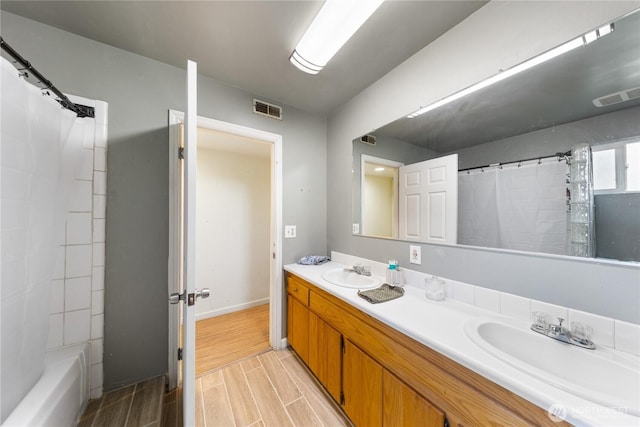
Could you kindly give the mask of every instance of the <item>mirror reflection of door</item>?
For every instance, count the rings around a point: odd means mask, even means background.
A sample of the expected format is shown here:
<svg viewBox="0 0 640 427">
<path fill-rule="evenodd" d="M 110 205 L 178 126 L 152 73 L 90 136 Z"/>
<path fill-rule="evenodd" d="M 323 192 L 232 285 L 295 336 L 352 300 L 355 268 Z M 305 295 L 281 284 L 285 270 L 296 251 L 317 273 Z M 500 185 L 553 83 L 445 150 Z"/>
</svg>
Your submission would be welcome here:
<svg viewBox="0 0 640 427">
<path fill-rule="evenodd" d="M 363 155 L 362 162 L 362 189 L 361 193 L 362 201 L 362 233 L 371 236 L 391 238 L 398 238 L 398 170 L 404 164 L 389 160 Z"/>
</svg>

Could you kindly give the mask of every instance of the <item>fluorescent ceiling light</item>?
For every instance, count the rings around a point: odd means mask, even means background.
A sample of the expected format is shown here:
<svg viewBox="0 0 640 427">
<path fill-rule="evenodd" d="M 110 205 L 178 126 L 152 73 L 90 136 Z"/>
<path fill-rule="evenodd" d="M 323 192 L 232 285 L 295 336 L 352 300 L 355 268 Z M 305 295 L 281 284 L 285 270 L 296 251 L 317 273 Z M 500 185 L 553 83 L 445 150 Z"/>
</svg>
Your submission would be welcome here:
<svg viewBox="0 0 640 427">
<path fill-rule="evenodd" d="M 385 170 L 385 168 L 383 167 L 378 167 L 374 168 L 374 171 L 379 172 L 381 172 Z"/>
<path fill-rule="evenodd" d="M 613 31 L 613 24 L 609 24 L 598 29 L 594 30 L 566 43 L 548 51 L 540 55 L 492 76 L 488 78 L 425 107 L 421 108 L 407 116 L 409 118 L 414 118 L 479 90 L 547 61 L 582 46 L 584 46 Z"/>
<path fill-rule="evenodd" d="M 301 70 L 310 74 L 317 74 L 381 4 L 384 0 L 327 0 L 298 44 L 290 57 L 290 62 Z"/>
</svg>

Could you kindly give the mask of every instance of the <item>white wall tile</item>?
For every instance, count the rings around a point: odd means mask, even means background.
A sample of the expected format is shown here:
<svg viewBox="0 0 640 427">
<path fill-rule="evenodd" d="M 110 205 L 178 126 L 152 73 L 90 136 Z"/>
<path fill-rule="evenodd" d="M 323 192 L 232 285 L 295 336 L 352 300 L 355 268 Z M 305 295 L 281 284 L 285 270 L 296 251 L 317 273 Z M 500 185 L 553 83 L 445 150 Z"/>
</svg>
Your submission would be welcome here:
<svg viewBox="0 0 640 427">
<path fill-rule="evenodd" d="M 476 286 L 475 289 L 475 305 L 495 312 L 500 313 L 500 292 L 493 290 Z"/>
<path fill-rule="evenodd" d="M 90 309 L 81 310 L 64 313 L 64 345 L 69 345 L 88 341 L 90 337 Z"/>
<path fill-rule="evenodd" d="M 500 311 L 502 314 L 523 320 L 530 321 L 531 305 L 531 301 L 530 299 L 507 293 L 500 293 Z"/>
<path fill-rule="evenodd" d="M 91 366 L 91 379 L 90 381 L 92 390 L 95 386 L 99 384 L 101 387 L 103 383 L 103 366 L 102 362 L 97 364 Z"/>
<path fill-rule="evenodd" d="M 567 323 L 566 321 L 567 328 L 571 328 L 571 322 L 580 322 L 589 326 L 593 329 L 593 334 L 591 339 L 595 344 L 614 348 L 615 344 L 614 336 L 615 332 L 614 323 L 613 319 L 600 316 L 593 314 L 575 310 L 569 309 L 568 318 Z"/>
<path fill-rule="evenodd" d="M 104 266 L 99 266 L 97 267 L 93 267 L 92 284 L 92 290 L 100 290 L 104 289 Z"/>
<path fill-rule="evenodd" d="M 104 314 L 99 314 L 92 316 L 91 321 L 91 339 L 98 339 L 103 338 L 104 320 Z"/>
<path fill-rule="evenodd" d="M 91 276 L 92 272 L 92 245 L 75 245 L 75 246 L 66 246 L 66 268 L 65 275 L 67 278 Z"/>
<path fill-rule="evenodd" d="M 543 312 L 549 314 L 549 322 L 552 324 L 558 324 L 558 318 L 564 319 L 563 326 L 570 329 L 570 325 L 568 321 L 568 309 L 564 307 L 535 300 L 531 300 L 531 312 Z"/>
<path fill-rule="evenodd" d="M 92 226 L 91 213 L 69 213 L 67 217 L 66 234 L 66 245 L 79 245 L 92 243 Z"/>
<path fill-rule="evenodd" d="M 94 173 L 93 192 L 95 194 L 106 195 L 106 172 L 95 171 Z"/>
<path fill-rule="evenodd" d="M 99 171 L 106 171 L 106 150 L 107 149 L 98 147 L 99 148 L 95 148 L 94 153 L 94 161 L 93 166 L 94 170 Z"/>
<path fill-rule="evenodd" d="M 93 218 L 106 218 L 106 196 L 102 195 L 93 195 L 93 202 L 94 203 L 93 210 Z"/>
<path fill-rule="evenodd" d="M 95 100 L 95 112 L 94 110 L 96 128 L 100 127 L 97 125 L 103 124 L 103 125 L 108 123 L 108 103 L 103 101 Z"/>
<path fill-rule="evenodd" d="M 53 314 L 49 316 L 49 331 L 47 343 L 47 349 L 52 349 L 63 346 L 63 314 L 61 313 L 59 314 Z"/>
<path fill-rule="evenodd" d="M 83 277 L 79 278 L 65 279 L 65 310 L 66 312 L 90 308 L 91 306 L 91 277 Z"/>
<path fill-rule="evenodd" d="M 64 311 L 64 279 L 59 279 L 57 280 L 53 280 L 51 284 L 51 296 L 50 313 L 53 314 L 60 313 Z"/>
<path fill-rule="evenodd" d="M 93 239 L 92 239 L 94 243 L 101 242 L 105 242 L 105 232 L 106 220 L 104 219 L 94 219 L 93 222 Z"/>
<path fill-rule="evenodd" d="M 91 347 L 91 357 L 90 364 L 92 365 L 104 362 L 103 361 L 103 339 L 99 339 L 90 341 Z"/>
<path fill-rule="evenodd" d="M 640 356 L 640 325 L 615 320 L 615 349 L 625 352 Z"/>
<path fill-rule="evenodd" d="M 69 204 L 69 212 L 90 212 L 92 209 L 92 181 L 80 180 L 74 180 L 72 186 Z"/>
<path fill-rule="evenodd" d="M 464 283 L 453 281 L 453 298 L 460 301 L 470 304 L 475 304 L 475 286 Z"/>
<path fill-rule="evenodd" d="M 93 266 L 104 266 L 105 264 L 105 243 L 103 242 L 101 243 L 94 243 L 93 246 Z"/>
<path fill-rule="evenodd" d="M 92 294 L 92 301 L 91 303 L 92 315 L 99 314 L 103 313 L 104 303 L 104 293 L 103 289 L 98 291 L 93 291 Z"/>
</svg>

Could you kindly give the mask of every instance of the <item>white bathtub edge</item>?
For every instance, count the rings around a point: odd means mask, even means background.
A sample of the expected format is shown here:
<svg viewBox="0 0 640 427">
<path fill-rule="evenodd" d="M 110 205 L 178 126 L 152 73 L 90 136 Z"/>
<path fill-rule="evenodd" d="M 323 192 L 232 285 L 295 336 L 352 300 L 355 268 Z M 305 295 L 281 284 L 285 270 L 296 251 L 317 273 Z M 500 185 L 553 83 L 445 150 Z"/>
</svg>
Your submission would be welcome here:
<svg viewBox="0 0 640 427">
<path fill-rule="evenodd" d="M 25 397 L 0 427 L 29 426 L 75 426 L 87 403 L 89 395 L 88 372 L 90 349 L 89 342 L 77 345 L 71 346 L 52 351 L 46 354 L 44 371 L 42 376 Z"/>
</svg>

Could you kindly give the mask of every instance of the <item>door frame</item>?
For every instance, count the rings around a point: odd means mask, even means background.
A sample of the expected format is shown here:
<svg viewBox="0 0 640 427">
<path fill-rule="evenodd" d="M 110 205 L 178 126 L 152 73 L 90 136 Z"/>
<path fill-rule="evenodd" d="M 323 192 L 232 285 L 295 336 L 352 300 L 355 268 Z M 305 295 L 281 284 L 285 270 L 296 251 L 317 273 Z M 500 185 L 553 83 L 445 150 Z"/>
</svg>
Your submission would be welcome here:
<svg viewBox="0 0 640 427">
<path fill-rule="evenodd" d="M 271 143 L 273 147 L 271 159 L 271 244 L 272 248 L 271 259 L 270 291 L 269 340 L 271 347 L 276 350 L 283 348 L 283 337 L 282 330 L 283 308 L 282 241 L 283 237 L 282 228 L 282 136 L 277 134 L 214 119 L 198 116 L 197 127 L 231 134 Z M 169 110 L 169 245 L 168 268 L 168 293 L 179 292 L 180 274 L 180 221 L 181 189 L 179 152 L 181 136 L 181 126 L 184 122 L 184 113 L 176 110 Z M 168 380 L 169 390 L 178 387 L 178 367 L 177 350 L 180 338 L 180 323 L 179 310 L 170 309 L 168 329 Z"/>
<path fill-rule="evenodd" d="M 361 208 L 360 211 L 360 222 L 361 226 L 360 233 L 365 235 L 364 211 L 365 201 L 365 163 L 371 163 L 380 164 L 398 169 L 406 164 L 396 161 L 364 154 L 361 155 L 360 174 L 360 194 L 361 198 L 360 203 Z M 394 199 L 392 208 L 393 212 L 392 238 L 398 238 L 399 234 L 399 181 L 398 170 L 394 175 Z"/>
</svg>

